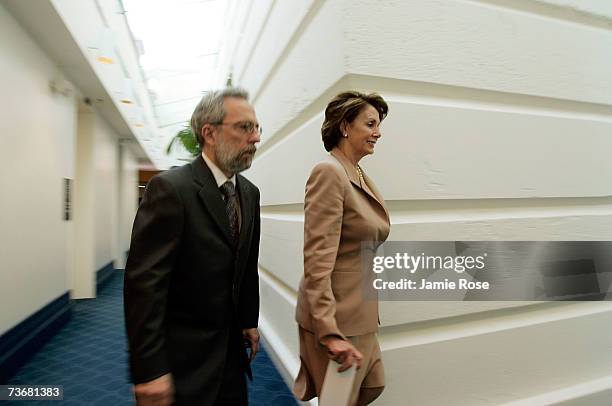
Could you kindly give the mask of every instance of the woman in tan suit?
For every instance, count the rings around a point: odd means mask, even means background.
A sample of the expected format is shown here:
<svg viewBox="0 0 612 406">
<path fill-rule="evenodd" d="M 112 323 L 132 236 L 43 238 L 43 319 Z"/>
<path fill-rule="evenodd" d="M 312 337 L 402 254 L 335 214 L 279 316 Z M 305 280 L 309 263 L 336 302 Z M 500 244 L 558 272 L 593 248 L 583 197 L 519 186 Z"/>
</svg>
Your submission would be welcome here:
<svg viewBox="0 0 612 406">
<path fill-rule="evenodd" d="M 340 363 L 339 372 L 357 364 L 356 378 L 351 397 L 351 404 L 365 405 L 377 398 L 384 390 L 384 372 L 376 333 L 378 329 L 378 302 L 374 299 L 365 300 L 362 284 L 368 272 L 362 271 L 362 242 L 383 241 L 388 237 L 390 225 L 388 212 L 383 199 L 374 184 L 358 165 L 363 156 L 373 154 L 375 145 L 381 136 L 379 125 L 388 113 L 388 106 L 380 95 L 355 92 L 344 92 L 335 97 L 327 106 L 321 132 L 324 145 L 331 155 L 314 167 L 307 182 L 305 198 L 304 275 L 299 288 L 296 316 L 299 328 L 301 367 L 293 390 L 300 400 L 308 400 L 320 395 L 329 358 Z"/>
</svg>

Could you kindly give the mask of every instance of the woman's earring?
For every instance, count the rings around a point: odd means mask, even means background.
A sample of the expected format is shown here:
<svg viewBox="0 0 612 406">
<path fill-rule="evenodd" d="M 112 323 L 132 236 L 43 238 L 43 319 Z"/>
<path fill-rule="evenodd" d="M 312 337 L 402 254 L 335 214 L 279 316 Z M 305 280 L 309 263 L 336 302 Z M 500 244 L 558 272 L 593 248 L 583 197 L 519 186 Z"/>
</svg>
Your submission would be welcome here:
<svg viewBox="0 0 612 406">
<path fill-rule="evenodd" d="M 348 134 L 346 132 L 344 135 L 344 138 L 348 138 Z"/>
</svg>

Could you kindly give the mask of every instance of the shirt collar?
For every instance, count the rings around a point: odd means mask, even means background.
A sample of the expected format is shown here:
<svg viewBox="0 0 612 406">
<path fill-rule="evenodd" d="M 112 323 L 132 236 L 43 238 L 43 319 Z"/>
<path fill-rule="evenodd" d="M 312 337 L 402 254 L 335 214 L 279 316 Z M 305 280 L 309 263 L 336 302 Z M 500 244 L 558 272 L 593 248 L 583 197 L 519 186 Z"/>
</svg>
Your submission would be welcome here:
<svg viewBox="0 0 612 406">
<path fill-rule="evenodd" d="M 226 177 L 224 173 L 208 158 L 204 152 L 202 152 L 202 156 L 206 164 L 210 169 L 214 177 L 218 187 L 219 187 L 227 181 L 229 180 L 235 187 L 236 185 L 236 177 L 235 173 L 231 178 Z"/>
</svg>

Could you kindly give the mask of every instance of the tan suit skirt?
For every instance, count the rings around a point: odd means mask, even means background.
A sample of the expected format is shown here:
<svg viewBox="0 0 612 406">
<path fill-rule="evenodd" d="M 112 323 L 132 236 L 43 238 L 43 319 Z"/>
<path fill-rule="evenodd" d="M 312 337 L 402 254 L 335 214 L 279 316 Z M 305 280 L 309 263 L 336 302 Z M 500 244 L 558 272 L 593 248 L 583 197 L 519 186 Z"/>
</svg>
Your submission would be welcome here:
<svg viewBox="0 0 612 406">
<path fill-rule="evenodd" d="M 294 393 L 298 399 L 305 401 L 320 395 L 329 360 L 326 348 L 317 341 L 314 334 L 298 326 L 299 332 L 301 366 L 294 385 Z M 385 386 L 384 371 L 379 344 L 375 333 L 346 337 L 363 355 L 363 367 L 356 371 L 355 381 L 352 391 L 350 404 L 355 403 L 359 395 L 360 388 L 379 388 Z"/>
</svg>

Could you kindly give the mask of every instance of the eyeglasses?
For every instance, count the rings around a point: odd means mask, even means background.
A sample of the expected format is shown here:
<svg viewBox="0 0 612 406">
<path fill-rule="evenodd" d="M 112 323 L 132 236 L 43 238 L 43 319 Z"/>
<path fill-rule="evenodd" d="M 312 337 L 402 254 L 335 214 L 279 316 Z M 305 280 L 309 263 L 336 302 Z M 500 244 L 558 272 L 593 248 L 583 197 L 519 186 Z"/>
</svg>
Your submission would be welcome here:
<svg viewBox="0 0 612 406">
<path fill-rule="evenodd" d="M 249 135 L 256 131 L 257 131 L 258 135 L 262 135 L 263 131 L 262 127 L 257 123 L 250 121 L 238 121 L 240 122 L 228 123 L 221 122 L 219 123 L 210 123 L 216 125 L 231 125 L 235 129 L 239 131 L 245 135 Z"/>
</svg>

